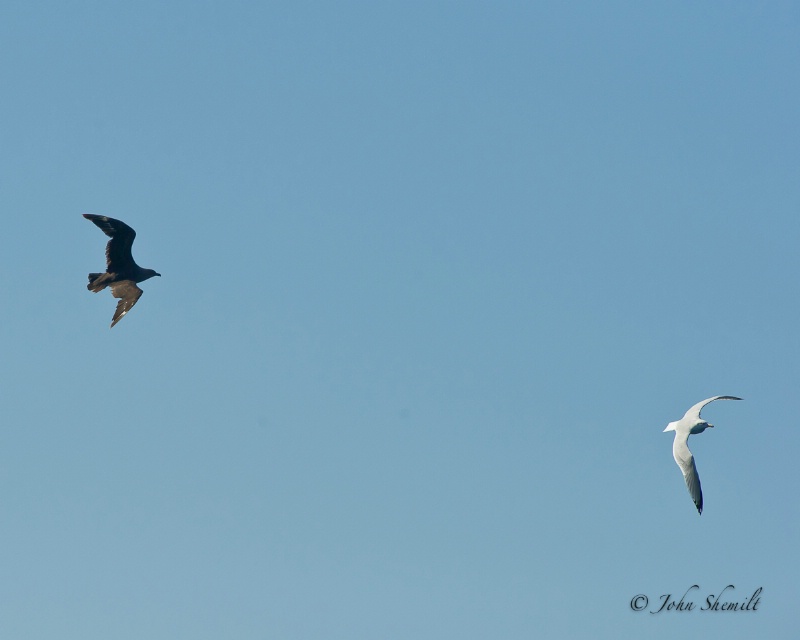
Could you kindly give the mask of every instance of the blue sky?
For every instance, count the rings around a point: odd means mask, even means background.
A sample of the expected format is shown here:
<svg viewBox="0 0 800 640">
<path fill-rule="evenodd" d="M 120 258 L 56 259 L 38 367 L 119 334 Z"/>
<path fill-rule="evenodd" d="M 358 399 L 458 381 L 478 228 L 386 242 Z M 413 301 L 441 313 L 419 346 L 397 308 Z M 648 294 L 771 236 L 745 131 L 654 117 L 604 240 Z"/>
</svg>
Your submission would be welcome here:
<svg viewBox="0 0 800 640">
<path fill-rule="evenodd" d="M 796 633 L 797 489 L 800 359 L 797 294 L 800 172 L 800 9 L 791 3 L 733 3 L 291 2 L 5 3 L 0 10 L 0 206 L 4 212 L 0 320 L 0 496 L 0 636 L 19 639 L 388 638 L 553 638 L 792 637 Z M 142 300 L 112 331 L 112 296 L 86 292 L 86 273 L 102 269 L 105 235 L 80 216 L 85 211 L 120 218 L 137 230 L 134 258 L 164 276 L 144 283 Z M 718 427 L 691 439 L 707 503 L 701 517 L 694 509 L 662 429 L 698 400 L 717 394 L 739 395 L 744 402 L 711 404 L 703 415 Z M 631 597 L 681 593 L 699 583 L 698 605 L 730 583 L 742 597 L 764 587 L 757 613 L 633 613 Z"/>
</svg>

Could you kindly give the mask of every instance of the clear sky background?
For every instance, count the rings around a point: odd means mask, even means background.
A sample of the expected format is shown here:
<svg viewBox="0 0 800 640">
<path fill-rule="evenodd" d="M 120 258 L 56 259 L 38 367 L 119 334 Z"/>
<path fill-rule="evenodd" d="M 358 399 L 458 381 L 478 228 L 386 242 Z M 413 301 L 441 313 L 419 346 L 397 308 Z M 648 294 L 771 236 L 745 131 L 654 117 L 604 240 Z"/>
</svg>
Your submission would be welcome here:
<svg viewBox="0 0 800 640">
<path fill-rule="evenodd" d="M 797 279 L 800 268 L 800 9 L 796 3 L 329 2 L 7 2 L 0 7 L 0 207 L 3 216 L 0 323 L 0 638 L 27 639 L 441 639 L 797 637 L 800 314 Z M 134 258 L 164 275 L 144 283 L 142 300 L 113 330 L 113 297 L 86 291 L 86 273 L 104 269 L 105 235 L 80 215 L 87 212 L 119 217 L 137 230 Z M 717 394 L 740 395 L 744 402 L 714 403 L 703 414 L 716 428 L 690 440 L 705 492 L 705 512 L 698 516 L 671 453 L 672 435 L 661 431 L 698 400 Z M 757 613 L 633 613 L 633 596 L 680 595 L 694 583 L 696 607 L 731 583 L 736 600 L 764 587 Z"/>
</svg>

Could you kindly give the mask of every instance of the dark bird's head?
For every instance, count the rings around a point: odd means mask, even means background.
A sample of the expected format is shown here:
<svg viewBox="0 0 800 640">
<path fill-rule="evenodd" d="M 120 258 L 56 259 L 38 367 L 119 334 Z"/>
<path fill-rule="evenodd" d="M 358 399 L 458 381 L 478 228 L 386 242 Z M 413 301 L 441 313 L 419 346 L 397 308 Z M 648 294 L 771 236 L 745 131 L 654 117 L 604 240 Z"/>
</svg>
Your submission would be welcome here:
<svg viewBox="0 0 800 640">
<path fill-rule="evenodd" d="M 155 276 L 157 276 L 161 277 L 161 274 L 152 269 L 142 269 L 142 273 L 143 277 L 142 280 L 145 280 Z"/>
</svg>

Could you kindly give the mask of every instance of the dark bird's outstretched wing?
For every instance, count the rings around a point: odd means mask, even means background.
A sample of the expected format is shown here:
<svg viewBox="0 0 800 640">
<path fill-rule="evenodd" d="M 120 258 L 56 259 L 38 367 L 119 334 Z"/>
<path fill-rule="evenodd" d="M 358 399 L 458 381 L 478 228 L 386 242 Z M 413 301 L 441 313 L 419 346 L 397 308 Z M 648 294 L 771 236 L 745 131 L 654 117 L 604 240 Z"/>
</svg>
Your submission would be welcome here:
<svg viewBox="0 0 800 640">
<path fill-rule="evenodd" d="M 91 221 L 112 239 L 107 243 L 106 254 L 108 271 L 114 273 L 128 273 L 135 269 L 136 265 L 133 259 L 131 250 L 136 234 L 134 230 L 123 222 L 109 217 L 92 214 L 82 214 L 85 218 Z"/>
<path fill-rule="evenodd" d="M 136 303 L 144 292 L 131 280 L 123 280 L 111 284 L 110 287 L 113 297 L 119 299 L 111 324 L 112 328 Z"/>
</svg>

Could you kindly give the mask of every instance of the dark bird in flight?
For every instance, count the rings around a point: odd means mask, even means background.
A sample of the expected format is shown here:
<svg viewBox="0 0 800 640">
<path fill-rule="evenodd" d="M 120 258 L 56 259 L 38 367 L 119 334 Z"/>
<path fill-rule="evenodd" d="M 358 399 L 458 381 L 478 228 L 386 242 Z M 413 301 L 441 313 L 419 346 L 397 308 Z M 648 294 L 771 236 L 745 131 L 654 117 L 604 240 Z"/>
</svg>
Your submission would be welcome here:
<svg viewBox="0 0 800 640">
<path fill-rule="evenodd" d="M 90 214 L 82 214 L 85 218 L 91 221 L 111 238 L 106 247 L 107 269 L 105 273 L 88 273 L 89 283 L 86 287 L 93 292 L 98 292 L 106 287 L 110 287 L 112 296 L 119 299 L 110 327 L 113 327 L 136 303 L 143 292 L 136 284 L 152 277 L 161 275 L 154 270 L 141 268 L 134 261 L 131 250 L 136 234 L 133 229 L 121 221 L 105 216 Z"/>
</svg>

